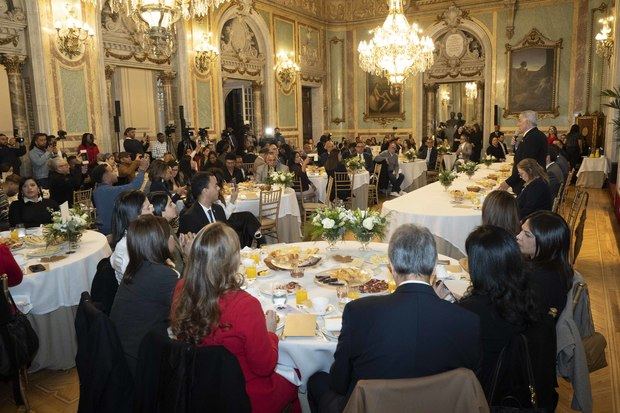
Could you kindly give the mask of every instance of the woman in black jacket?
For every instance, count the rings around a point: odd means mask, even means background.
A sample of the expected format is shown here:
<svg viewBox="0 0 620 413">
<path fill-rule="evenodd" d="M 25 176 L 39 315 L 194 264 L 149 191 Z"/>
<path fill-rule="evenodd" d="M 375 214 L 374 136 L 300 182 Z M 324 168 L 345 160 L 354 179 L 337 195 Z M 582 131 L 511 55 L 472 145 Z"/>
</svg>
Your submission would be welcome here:
<svg viewBox="0 0 620 413">
<path fill-rule="evenodd" d="M 23 224 L 25 228 L 36 227 L 42 224 L 48 224 L 52 222 L 52 215 L 50 210 L 60 210 L 58 205 L 53 199 L 43 199 L 41 189 L 34 178 L 25 177 L 21 179 L 19 187 L 18 200 L 10 204 L 9 211 L 9 221 L 11 228 L 19 224 Z"/>
<path fill-rule="evenodd" d="M 577 165 L 581 163 L 581 155 L 582 151 L 581 147 L 582 139 L 579 132 L 579 125 L 573 124 L 570 129 L 569 133 L 566 135 L 565 148 L 567 155 L 569 161 L 572 168 L 576 168 L 576 164 Z"/>
<path fill-rule="evenodd" d="M 131 372 L 135 374 L 136 364 L 140 342 L 147 332 L 153 330 L 166 335 L 173 292 L 179 275 L 170 265 L 171 255 L 170 246 L 171 231 L 170 226 L 164 218 L 151 215 L 145 215 L 138 218 L 130 224 L 127 234 L 127 244 L 129 256 L 129 262 L 114 300 L 110 314 L 110 318 L 114 323 Z"/>
<path fill-rule="evenodd" d="M 520 177 L 525 182 L 522 190 L 517 197 L 517 201 L 519 213 L 519 218 L 522 219 L 532 213 L 541 210 L 551 210 L 552 206 L 552 200 L 551 191 L 548 184 L 547 174 L 539 164 L 533 158 L 527 158 L 520 161 L 517 165 L 517 169 Z"/>
<path fill-rule="evenodd" d="M 327 175 L 335 180 L 335 172 L 347 172 L 347 168 L 342 161 L 342 156 L 340 150 L 334 149 L 330 152 L 325 165 L 325 170 Z M 341 191 L 335 196 L 335 183 L 332 188 L 332 192 L 329 195 L 331 201 L 336 197 L 342 200 L 344 201 L 352 195 L 346 191 Z"/>
<path fill-rule="evenodd" d="M 474 230 L 467 238 L 466 245 L 472 286 L 459 305 L 477 314 L 480 318 L 480 326 L 482 346 L 482 357 L 481 364 L 476 374 L 491 405 L 501 405 L 500 400 L 515 391 L 504 377 L 499 377 L 493 390 L 495 373 L 498 368 L 498 361 L 503 350 L 518 333 L 527 337 L 534 377 L 540 407 L 553 411 L 557 402 L 557 394 L 554 389 L 555 379 L 555 332 L 553 323 L 542 313 L 543 309 L 538 305 L 531 280 L 523 271 L 523 263 L 519 248 L 514 236 L 504 229 L 489 225 L 484 225 Z M 519 376 L 522 365 L 505 365 L 513 359 L 506 357 L 501 362 L 508 371 L 501 370 L 511 376 Z M 490 400 L 492 390 L 494 400 Z"/>
<path fill-rule="evenodd" d="M 303 160 L 299 151 L 294 151 L 291 156 L 291 158 L 288 162 L 289 171 L 295 174 L 295 179 L 301 181 L 301 193 L 297 193 L 298 198 L 302 197 L 306 201 L 314 197 L 316 193 L 316 188 L 309 178 L 306 172 L 306 168 L 311 159 L 307 157 Z"/>
<path fill-rule="evenodd" d="M 175 203 L 188 193 L 184 187 L 178 187 L 176 191 L 171 190 L 169 183 L 172 174 L 171 167 L 166 163 L 161 160 L 154 160 L 151 164 L 149 170 L 149 178 L 151 182 L 149 192 L 165 192 L 172 200 Z"/>
</svg>

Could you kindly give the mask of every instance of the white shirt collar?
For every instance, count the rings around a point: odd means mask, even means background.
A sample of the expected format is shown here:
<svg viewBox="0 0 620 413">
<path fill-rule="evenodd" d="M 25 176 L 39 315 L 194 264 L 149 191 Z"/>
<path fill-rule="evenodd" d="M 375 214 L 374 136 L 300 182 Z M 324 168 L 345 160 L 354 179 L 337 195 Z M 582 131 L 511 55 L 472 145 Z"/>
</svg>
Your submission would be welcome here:
<svg viewBox="0 0 620 413">
<path fill-rule="evenodd" d="M 535 128 L 535 127 L 536 126 L 532 127 L 525 131 L 522 136 L 524 138 L 527 134 L 528 132 Z"/>
<path fill-rule="evenodd" d="M 407 284 L 419 284 L 426 285 L 430 286 L 430 283 L 424 281 L 418 280 L 408 280 L 399 284 L 399 286 L 401 286 Z"/>
<path fill-rule="evenodd" d="M 548 169 L 551 165 L 555 163 L 555 161 L 552 161 L 554 162 L 550 162 L 547 166 L 546 164 L 546 169 Z"/>
<path fill-rule="evenodd" d="M 208 207 L 205 206 L 199 202 L 198 203 L 201 207 L 207 216 L 208 218 L 208 211 L 211 210 L 212 210 L 212 205 Z"/>
<path fill-rule="evenodd" d="M 28 198 L 23 198 L 24 203 L 29 203 L 29 202 L 33 203 L 37 203 L 42 201 L 42 197 L 38 197 L 36 200 L 32 200 Z"/>
</svg>

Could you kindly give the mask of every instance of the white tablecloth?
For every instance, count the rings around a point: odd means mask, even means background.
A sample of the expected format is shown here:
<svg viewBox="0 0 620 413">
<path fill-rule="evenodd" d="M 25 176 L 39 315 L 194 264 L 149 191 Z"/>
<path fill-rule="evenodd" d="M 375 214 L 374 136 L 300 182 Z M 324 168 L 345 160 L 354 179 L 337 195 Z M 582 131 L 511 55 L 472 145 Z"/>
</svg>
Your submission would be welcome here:
<svg viewBox="0 0 620 413">
<path fill-rule="evenodd" d="M 458 248 L 461 252 L 465 253 L 465 241 L 470 232 L 477 226 L 481 225 L 481 211 L 473 208 L 472 204 L 467 201 L 459 205 L 452 204 L 449 192 L 445 191 L 439 182 L 435 182 L 400 197 L 384 202 L 382 210 L 383 214 L 391 213 L 390 222 L 386 236 L 387 241 L 397 227 L 406 223 L 413 223 L 427 227 L 432 233 L 445 239 Z M 466 186 L 475 185 L 475 181 L 486 177 L 489 173 L 497 170 L 501 164 L 493 164 L 490 169 L 482 165 L 471 180 L 464 174 L 460 174 L 450 188 L 466 191 Z"/>
<path fill-rule="evenodd" d="M 364 170 L 355 174 L 353 178 L 353 190 L 356 200 L 354 207 L 358 207 L 361 209 L 366 209 L 367 205 L 367 187 L 369 183 L 369 172 Z M 317 199 L 322 202 L 325 202 L 326 196 L 326 189 L 328 178 L 327 174 L 308 174 L 310 181 L 314 184 L 317 189 Z M 364 200 L 364 193 L 366 197 Z"/>
<path fill-rule="evenodd" d="M 270 297 L 261 293 L 261 286 L 267 288 L 273 282 L 283 283 L 291 281 L 296 281 L 307 289 L 309 298 L 322 296 L 328 298 L 335 311 L 326 317 L 341 316 L 341 311 L 338 305 L 335 289 L 322 287 L 314 283 L 314 275 L 322 271 L 351 264 L 342 264 L 331 259 L 334 254 L 349 255 L 365 260 L 360 264 L 375 278 L 388 280 L 388 270 L 386 264 L 375 265 L 370 261 L 371 257 L 378 255 L 387 256 L 387 243 L 370 243 L 371 251 L 365 252 L 359 251 L 360 243 L 352 241 L 337 242 L 337 251 L 325 251 L 327 244 L 323 242 L 310 242 L 293 244 L 302 248 L 319 247 L 323 259 L 317 266 L 306 269 L 305 276 L 299 279 L 292 279 L 287 271 L 275 271 L 275 276 L 263 280 L 259 279 L 252 284 L 247 291 L 258 298 L 261 302 L 265 311 L 274 307 Z M 328 371 L 332 363 L 337 341 L 316 337 L 309 338 L 286 338 L 279 341 L 279 357 L 277 371 L 295 383 L 291 372 L 295 368 L 299 369 L 301 376 L 301 383 L 295 382 L 304 386 L 311 375 L 318 371 Z M 288 295 L 288 303 L 295 307 L 295 295 Z M 319 316 L 317 324 L 322 325 L 323 321 Z M 443 256 L 439 256 L 440 259 L 450 259 Z M 453 259 L 450 264 L 458 264 Z"/>
<path fill-rule="evenodd" d="M 576 186 L 591 188 L 601 188 L 603 185 L 606 177 L 611 169 L 609 158 L 602 156 L 598 158 L 583 157 L 581 165 L 577 173 L 577 177 Z"/>
<path fill-rule="evenodd" d="M 301 240 L 301 215 L 295 191 L 291 188 L 286 188 L 281 197 L 278 219 L 278 231 L 280 242 L 296 242 Z M 241 212 L 245 211 L 249 212 L 258 217 L 259 209 L 259 203 L 258 195 L 256 199 L 242 199 L 240 194 L 237 203 L 236 212 Z"/>
<path fill-rule="evenodd" d="M 111 254 L 111 250 L 104 235 L 94 231 L 85 231 L 79 243 L 80 247 L 76 252 L 57 262 L 49 263 L 49 271 L 34 273 L 25 275 L 22 282 L 18 285 L 10 288 L 11 293 L 16 301 L 27 303 L 31 306 L 29 313 L 38 315 L 49 313 L 59 308 L 73 306 L 79 304 L 81 293 L 85 291 L 90 291 L 90 287 L 95 274 L 98 262 Z M 28 249 L 24 249 L 14 252 L 17 262 L 23 262 Z M 41 259 L 33 258 L 27 260 L 24 266 L 38 264 Z"/>
<path fill-rule="evenodd" d="M 404 174 L 404 179 L 401 188 L 406 189 L 413 185 L 427 170 L 427 166 L 425 160 L 417 159 L 412 162 L 408 162 L 402 161 L 399 162 L 401 172 Z"/>
</svg>

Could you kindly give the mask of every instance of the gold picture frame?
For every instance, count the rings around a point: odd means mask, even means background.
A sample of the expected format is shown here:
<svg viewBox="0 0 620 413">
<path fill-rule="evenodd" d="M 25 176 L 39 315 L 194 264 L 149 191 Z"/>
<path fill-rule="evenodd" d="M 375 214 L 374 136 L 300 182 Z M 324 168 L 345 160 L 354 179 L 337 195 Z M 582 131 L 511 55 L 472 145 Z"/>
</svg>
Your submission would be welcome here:
<svg viewBox="0 0 620 413">
<path fill-rule="evenodd" d="M 554 118 L 559 116 L 558 96 L 559 82 L 560 48 L 562 49 L 562 39 L 555 41 L 548 39 L 537 28 L 532 28 L 528 34 L 518 43 L 514 46 L 506 44 L 507 63 L 506 82 L 506 106 L 503 113 L 503 118 L 517 117 L 521 111 L 532 110 L 536 111 L 541 118 L 550 117 Z"/>
<path fill-rule="evenodd" d="M 363 120 L 374 122 L 384 125 L 392 122 L 405 120 L 405 113 L 403 110 L 403 88 L 395 88 L 391 87 L 386 78 L 367 73 L 366 76 L 366 92 L 365 109 Z"/>
</svg>

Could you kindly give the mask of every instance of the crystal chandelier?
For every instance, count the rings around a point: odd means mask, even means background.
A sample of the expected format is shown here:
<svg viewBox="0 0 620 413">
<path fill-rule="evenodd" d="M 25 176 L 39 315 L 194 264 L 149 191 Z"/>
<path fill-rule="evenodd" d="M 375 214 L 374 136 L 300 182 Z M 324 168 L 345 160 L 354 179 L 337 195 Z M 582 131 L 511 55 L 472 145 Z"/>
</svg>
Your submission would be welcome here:
<svg viewBox="0 0 620 413">
<path fill-rule="evenodd" d="M 297 75 L 301 70 L 299 66 L 295 61 L 295 56 L 293 52 L 279 51 L 276 56 L 276 66 L 275 64 L 276 79 L 285 94 L 289 94 L 292 90 L 292 87 L 295 83 Z"/>
<path fill-rule="evenodd" d="M 475 100 L 476 99 L 478 95 L 477 84 L 474 82 L 467 82 L 465 85 L 465 94 L 467 98 L 471 100 Z"/>
<path fill-rule="evenodd" d="M 208 72 L 211 64 L 216 60 L 219 55 L 219 49 L 211 42 L 212 36 L 212 32 L 203 33 L 202 40 L 196 49 L 195 62 L 196 69 L 200 72 L 204 73 Z"/>
<path fill-rule="evenodd" d="M 62 20 L 56 21 L 54 25 L 57 33 L 58 50 L 69 58 L 73 58 L 81 54 L 85 46 L 88 39 L 94 37 L 94 31 L 87 23 L 83 22 L 77 18 L 75 7 L 68 4 L 66 6 L 66 17 Z"/>
<path fill-rule="evenodd" d="M 399 88 L 408 77 L 427 70 L 433 63 L 433 55 L 434 47 L 432 39 L 427 36 L 422 36 L 422 30 L 414 23 L 410 25 L 403 13 L 402 0 L 389 0 L 389 13 L 383 24 L 370 31 L 373 37 L 369 42 L 361 41 L 358 47 L 360 67 L 365 71 L 378 76 L 386 77 L 394 87 Z"/>
<path fill-rule="evenodd" d="M 609 61 L 613 53 L 613 48 L 614 44 L 611 25 L 612 25 L 615 17 L 611 15 L 604 18 L 598 19 L 602 26 L 600 30 L 596 35 L 595 38 L 597 42 L 596 47 L 596 53 L 604 59 Z"/>
</svg>

